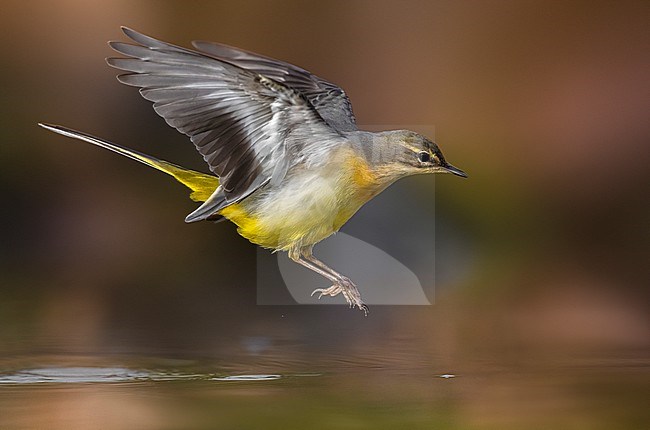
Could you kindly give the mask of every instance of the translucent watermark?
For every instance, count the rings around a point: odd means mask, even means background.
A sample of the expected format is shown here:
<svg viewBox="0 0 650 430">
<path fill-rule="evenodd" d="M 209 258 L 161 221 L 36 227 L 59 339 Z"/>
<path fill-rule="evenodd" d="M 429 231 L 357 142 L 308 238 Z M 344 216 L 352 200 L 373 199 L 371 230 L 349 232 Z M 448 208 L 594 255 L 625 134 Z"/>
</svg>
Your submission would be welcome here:
<svg viewBox="0 0 650 430">
<path fill-rule="evenodd" d="M 364 303 L 371 305 L 431 305 L 435 300 L 435 268 L 434 175 L 422 175 L 417 178 L 397 182 L 368 202 L 335 234 L 318 243 L 312 251 L 315 257 L 337 272 L 351 279 L 358 288 Z M 292 261 L 286 252 L 272 253 L 266 249 L 257 248 L 257 303 L 261 305 L 317 304 L 346 304 L 345 298 L 340 294 L 335 297 L 312 295 L 313 290 L 331 287 L 332 281 Z M 296 208 L 297 218 L 311 214 L 327 213 L 337 194 L 339 184 L 321 180 L 318 184 L 319 197 L 312 199 L 303 196 L 302 204 Z M 434 127 L 421 125 L 401 126 L 384 125 L 359 127 L 365 130 L 375 131 L 392 130 L 412 130 L 434 140 Z M 368 141 L 365 158 L 374 162 L 385 157 L 387 151 L 400 149 Z M 291 227 L 285 226 L 286 231 L 280 231 L 280 236 L 293 233 Z M 323 221 L 312 215 L 315 226 Z M 373 140 L 374 136 L 369 134 L 367 138 Z"/>
</svg>

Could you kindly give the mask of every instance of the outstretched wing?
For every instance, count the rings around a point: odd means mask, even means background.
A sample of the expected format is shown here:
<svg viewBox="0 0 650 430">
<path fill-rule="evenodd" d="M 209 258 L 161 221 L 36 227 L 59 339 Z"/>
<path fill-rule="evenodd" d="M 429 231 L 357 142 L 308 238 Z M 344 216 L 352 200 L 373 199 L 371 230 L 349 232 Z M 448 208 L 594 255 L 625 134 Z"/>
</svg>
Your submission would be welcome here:
<svg viewBox="0 0 650 430">
<path fill-rule="evenodd" d="M 212 56 L 265 76 L 282 83 L 302 93 L 315 108 L 324 120 L 333 128 L 340 131 L 356 131 L 357 127 L 349 98 L 341 88 L 297 66 L 237 48 L 217 43 L 204 41 L 191 42 L 195 48 Z"/>
<path fill-rule="evenodd" d="M 305 135 L 306 127 L 313 136 L 338 135 L 323 120 L 306 98 L 299 92 L 269 78 L 207 55 L 160 41 L 124 27 L 123 32 L 138 45 L 133 45 L 120 42 L 111 42 L 110 47 L 129 58 L 108 58 L 107 64 L 130 73 L 117 76 L 125 84 L 139 87 L 144 98 L 154 102 L 154 109 L 168 124 L 190 137 L 210 168 L 219 178 L 226 201 L 222 206 L 242 199 L 270 180 L 281 180 L 294 156 L 286 147 L 287 140 L 294 134 Z"/>
</svg>

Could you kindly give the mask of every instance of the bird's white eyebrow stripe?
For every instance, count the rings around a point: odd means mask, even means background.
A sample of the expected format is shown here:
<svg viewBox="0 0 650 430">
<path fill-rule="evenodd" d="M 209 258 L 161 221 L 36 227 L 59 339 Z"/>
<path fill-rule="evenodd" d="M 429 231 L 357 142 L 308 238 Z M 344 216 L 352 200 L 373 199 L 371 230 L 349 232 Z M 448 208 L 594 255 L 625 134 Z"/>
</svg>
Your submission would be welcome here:
<svg viewBox="0 0 650 430">
<path fill-rule="evenodd" d="M 421 148 L 419 148 L 412 145 L 407 144 L 403 145 L 405 146 L 412 151 L 416 153 L 422 152 L 424 150 Z"/>
</svg>

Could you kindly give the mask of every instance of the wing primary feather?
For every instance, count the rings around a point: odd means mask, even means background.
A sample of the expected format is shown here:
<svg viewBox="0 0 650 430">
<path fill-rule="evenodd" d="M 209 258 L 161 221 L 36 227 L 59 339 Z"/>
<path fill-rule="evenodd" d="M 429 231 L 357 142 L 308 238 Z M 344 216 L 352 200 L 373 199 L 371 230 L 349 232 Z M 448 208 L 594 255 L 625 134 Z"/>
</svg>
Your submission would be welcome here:
<svg viewBox="0 0 650 430">
<path fill-rule="evenodd" d="M 207 52 L 194 51 L 157 40 L 125 27 L 124 34 L 135 43 L 111 42 L 110 47 L 127 58 L 108 58 L 108 64 L 125 72 L 117 78 L 125 84 L 138 87 L 143 97 L 153 102 L 155 111 L 170 125 L 189 137 L 212 171 L 219 177 L 224 195 L 223 205 L 241 200 L 269 181 L 272 175 L 275 184 L 288 172 L 286 168 L 309 157 L 299 151 L 325 141 L 341 140 L 341 133 L 332 127 L 335 120 L 323 118 L 327 110 L 312 104 L 308 95 L 336 87 L 294 66 L 282 69 L 275 60 L 241 55 L 247 62 L 237 62 L 236 51 L 221 50 L 230 54 L 219 57 Z M 255 64 L 263 72 L 269 71 L 269 76 L 262 75 L 253 67 L 247 67 Z M 293 86 L 294 82 L 303 83 L 305 91 Z"/>
</svg>

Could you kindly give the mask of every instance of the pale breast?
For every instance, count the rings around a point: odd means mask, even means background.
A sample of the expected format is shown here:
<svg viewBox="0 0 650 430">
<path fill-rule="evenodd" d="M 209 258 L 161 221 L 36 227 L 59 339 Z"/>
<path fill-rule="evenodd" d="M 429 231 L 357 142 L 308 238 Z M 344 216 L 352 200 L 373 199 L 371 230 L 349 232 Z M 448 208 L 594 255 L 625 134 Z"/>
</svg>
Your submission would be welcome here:
<svg viewBox="0 0 650 430">
<path fill-rule="evenodd" d="M 290 173 L 282 183 L 253 195 L 238 204 L 238 211 L 223 212 L 222 214 L 239 226 L 239 233 L 254 243 L 264 247 L 280 250 L 312 245 L 326 238 L 335 232 L 366 202 L 378 192 L 371 172 L 364 160 L 351 153 L 341 153 L 331 162 L 318 168 L 304 169 L 297 169 Z"/>
</svg>

